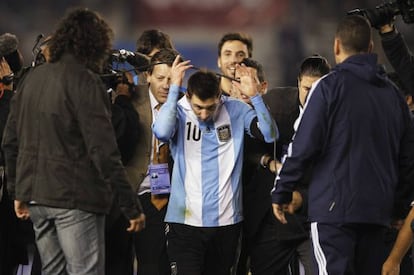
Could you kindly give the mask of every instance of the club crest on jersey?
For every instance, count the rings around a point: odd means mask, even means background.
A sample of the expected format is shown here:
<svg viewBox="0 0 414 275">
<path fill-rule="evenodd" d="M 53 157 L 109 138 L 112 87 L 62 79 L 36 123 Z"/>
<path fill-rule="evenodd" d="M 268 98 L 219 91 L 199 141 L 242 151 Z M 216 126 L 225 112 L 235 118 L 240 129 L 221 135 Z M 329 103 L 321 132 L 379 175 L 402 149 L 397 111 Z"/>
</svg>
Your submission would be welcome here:
<svg viewBox="0 0 414 275">
<path fill-rule="evenodd" d="M 226 142 L 230 140 L 231 138 L 231 132 L 230 125 L 228 124 L 226 125 L 220 126 L 216 128 L 217 134 L 220 142 Z"/>
</svg>

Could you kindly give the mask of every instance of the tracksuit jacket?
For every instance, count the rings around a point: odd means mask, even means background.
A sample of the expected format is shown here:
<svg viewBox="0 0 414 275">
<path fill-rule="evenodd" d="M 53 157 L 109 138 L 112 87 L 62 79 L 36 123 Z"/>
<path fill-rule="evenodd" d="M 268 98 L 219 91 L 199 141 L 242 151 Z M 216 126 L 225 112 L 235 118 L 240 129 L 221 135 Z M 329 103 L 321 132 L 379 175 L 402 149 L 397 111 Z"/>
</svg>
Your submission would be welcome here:
<svg viewBox="0 0 414 275">
<path fill-rule="evenodd" d="M 348 58 L 333 68 L 332 72 L 320 80 L 311 91 L 292 143 L 289 147 L 288 154 L 276 182 L 272 195 L 272 202 L 280 204 L 288 203 L 291 199 L 291 192 L 302 177 L 306 168 L 313 163 L 314 167 L 309 186 L 309 218 L 310 222 L 333 223 L 367 223 L 385 225 L 389 222 L 393 208 L 397 185 L 414 184 L 412 172 L 414 159 L 413 150 L 413 131 L 409 113 L 406 103 L 395 87 L 386 77 L 380 66 L 377 65 L 377 56 L 373 54 L 358 54 Z"/>
</svg>

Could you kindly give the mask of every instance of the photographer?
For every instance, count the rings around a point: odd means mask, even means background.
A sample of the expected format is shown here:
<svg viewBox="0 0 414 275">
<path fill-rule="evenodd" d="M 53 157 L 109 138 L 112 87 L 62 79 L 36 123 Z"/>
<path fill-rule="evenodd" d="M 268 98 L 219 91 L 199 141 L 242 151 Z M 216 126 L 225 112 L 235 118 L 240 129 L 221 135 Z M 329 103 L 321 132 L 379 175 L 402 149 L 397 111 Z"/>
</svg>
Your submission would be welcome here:
<svg viewBox="0 0 414 275">
<path fill-rule="evenodd" d="M 34 235 L 31 222 L 18 220 L 14 212 L 14 203 L 7 191 L 7 179 L 5 173 L 5 164 L 3 151 L 0 151 L 0 218 L 1 222 L 0 227 L 0 275 L 11 275 L 15 273 L 19 265 L 27 265 L 28 259 L 34 255 L 34 261 L 32 262 L 31 275 L 40 274 L 40 260 L 38 254 L 33 249 L 29 248 L 34 241 Z M 2 137 L 6 123 L 10 108 L 10 102 L 14 94 L 16 80 L 16 76 L 20 74 L 23 62 L 22 56 L 18 48 L 19 44 L 18 38 L 13 34 L 5 33 L 0 36 L 0 133 Z"/>
<path fill-rule="evenodd" d="M 408 48 L 404 38 L 397 30 L 394 25 L 395 17 L 398 15 L 402 17 L 405 24 L 414 24 L 414 0 L 395 0 L 384 2 L 372 9 L 354 9 L 347 12 L 348 15 L 360 15 L 366 17 L 372 27 L 378 30 L 381 36 L 381 40 L 384 51 L 387 58 L 394 69 L 400 77 L 403 84 L 408 90 L 410 94 L 414 95 L 414 57 Z"/>
<path fill-rule="evenodd" d="M 128 72 L 123 72 L 121 77 L 118 79 L 118 83 L 114 92 L 112 102 L 112 123 L 114 127 L 119 151 L 120 151 L 123 164 L 126 165 L 133 155 L 133 152 L 137 143 L 139 135 L 139 116 L 132 104 L 131 99 L 135 91 L 135 87 L 132 74 Z"/>
<path fill-rule="evenodd" d="M 402 34 L 398 32 L 393 23 L 385 24 L 379 27 L 380 36 L 384 52 L 386 55 L 390 63 L 393 67 L 400 77 L 403 84 L 407 88 L 411 95 L 414 95 L 414 57 L 408 48 L 404 38 Z"/>
<path fill-rule="evenodd" d="M 18 222 L 14 214 L 13 206 L 13 202 L 8 195 L 6 185 L 6 179 L 4 173 L 4 161 L 3 152 L 0 150 L 0 164 L 1 168 L 0 189 L 0 217 L 1 221 L 0 228 L 0 274 L 11 275 L 13 271 L 19 263 L 18 259 L 20 255 L 18 254 L 24 249 L 20 246 L 16 246 L 17 233 L 15 234 Z M 13 94 L 12 89 L 12 82 L 7 81 L 7 77 L 12 73 L 11 69 L 4 57 L 0 54 L 0 91 L 1 95 L 0 100 L 0 132 L 2 136 L 9 111 L 10 100 Z"/>
<path fill-rule="evenodd" d="M 112 103 L 111 107 L 112 115 L 111 119 L 115 132 L 117 144 L 121 155 L 121 159 L 124 166 L 128 164 L 132 157 L 139 139 L 139 116 L 131 102 L 131 98 L 134 94 L 135 87 L 132 74 L 128 72 L 121 72 L 121 76 L 116 79 L 115 87 L 110 96 L 112 97 Z M 128 223 L 127 218 L 121 214 L 121 210 L 118 204 L 114 203 L 108 216 L 106 216 L 105 237 L 105 275 L 129 274 L 133 275 L 133 234 L 129 234 L 129 232 L 125 231 L 125 227 Z"/>
</svg>

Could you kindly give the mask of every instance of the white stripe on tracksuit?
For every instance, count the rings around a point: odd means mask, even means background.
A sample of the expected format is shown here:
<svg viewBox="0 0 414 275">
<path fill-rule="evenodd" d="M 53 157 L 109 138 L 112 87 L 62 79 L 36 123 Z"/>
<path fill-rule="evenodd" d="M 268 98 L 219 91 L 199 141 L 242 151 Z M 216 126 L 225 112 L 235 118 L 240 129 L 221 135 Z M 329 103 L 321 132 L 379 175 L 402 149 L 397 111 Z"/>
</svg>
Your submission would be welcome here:
<svg viewBox="0 0 414 275">
<path fill-rule="evenodd" d="M 327 268 L 326 269 L 327 264 L 325 255 L 320 245 L 319 240 L 319 236 L 318 231 L 317 222 L 312 222 L 311 225 L 311 237 L 313 245 L 313 250 L 314 254 L 318 267 L 318 274 L 321 275 L 328 275 Z"/>
</svg>

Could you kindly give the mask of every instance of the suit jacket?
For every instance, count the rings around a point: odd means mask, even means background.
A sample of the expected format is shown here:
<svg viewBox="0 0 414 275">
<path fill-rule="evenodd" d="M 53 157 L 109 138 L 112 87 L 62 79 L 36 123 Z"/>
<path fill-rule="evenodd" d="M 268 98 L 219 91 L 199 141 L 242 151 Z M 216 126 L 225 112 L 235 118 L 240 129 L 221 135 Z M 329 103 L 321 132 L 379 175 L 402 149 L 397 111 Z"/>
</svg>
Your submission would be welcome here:
<svg viewBox="0 0 414 275">
<path fill-rule="evenodd" d="M 150 162 L 152 143 L 152 131 L 151 127 L 152 121 L 152 113 L 149 94 L 149 89 L 148 85 L 138 85 L 136 88 L 136 92 L 132 99 L 132 104 L 139 115 L 140 137 L 139 135 L 138 145 L 135 147 L 133 155 L 126 166 L 126 170 L 129 178 L 129 182 L 135 191 L 138 191 L 141 183 L 144 179 L 146 177 L 148 166 Z"/>
<path fill-rule="evenodd" d="M 282 146 L 286 146 L 289 144 L 294 133 L 293 125 L 297 118 L 299 114 L 299 110 L 298 87 L 277 87 L 268 91 L 263 97 L 266 104 L 269 108 L 272 115 L 277 124 L 279 131 L 280 136 L 277 142 L 277 157 L 280 158 L 284 152 L 282 152 Z"/>
<path fill-rule="evenodd" d="M 254 238 L 258 232 L 260 227 L 265 223 L 270 223 L 274 226 L 269 227 L 270 232 L 266 238 L 275 238 L 279 240 L 294 240 L 305 239 L 307 235 L 304 225 L 307 216 L 285 214 L 289 224 L 283 225 L 274 218 L 272 210 L 270 193 L 273 187 L 275 175 L 268 170 L 261 167 L 256 159 L 256 168 L 249 165 L 250 169 L 244 169 L 244 180 L 246 180 L 243 186 L 244 212 L 245 219 L 244 226 L 245 233 L 248 238 Z M 279 139 L 276 143 L 277 151 L 277 159 L 281 157 L 290 142 L 294 132 L 293 125 L 299 114 L 298 88 L 294 87 L 278 87 L 268 91 L 263 98 L 278 126 L 279 132 Z M 266 151 L 269 153 L 273 152 L 273 145 L 266 145 L 250 139 L 246 139 L 245 148 L 247 155 L 258 153 L 263 154 L 263 146 L 267 147 Z M 306 214 L 307 195 L 304 190 L 300 190 L 303 196 L 304 202 L 304 206 L 299 214 Z M 250 171 L 248 174 L 245 170 Z"/>
</svg>

